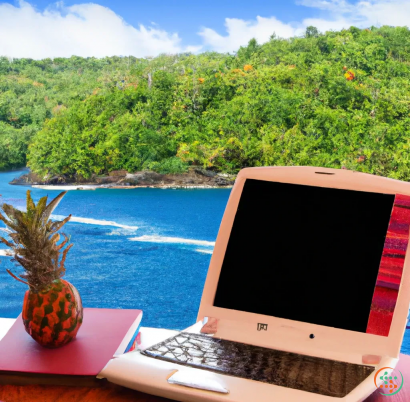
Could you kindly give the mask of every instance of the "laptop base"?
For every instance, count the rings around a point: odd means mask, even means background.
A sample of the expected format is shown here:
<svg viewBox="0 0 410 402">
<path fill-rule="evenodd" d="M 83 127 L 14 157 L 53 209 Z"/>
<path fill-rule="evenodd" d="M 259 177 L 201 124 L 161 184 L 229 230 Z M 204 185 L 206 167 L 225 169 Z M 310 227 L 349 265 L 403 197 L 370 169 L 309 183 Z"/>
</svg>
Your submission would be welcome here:
<svg viewBox="0 0 410 402">
<path fill-rule="evenodd" d="M 182 332 L 143 351 L 142 355 L 190 367 L 206 370 L 222 374 L 266 383 L 337 398 L 343 398 L 374 372 L 375 368 L 371 366 L 361 365 L 276 350 L 225 340 L 213 338 L 205 335 Z"/>
</svg>

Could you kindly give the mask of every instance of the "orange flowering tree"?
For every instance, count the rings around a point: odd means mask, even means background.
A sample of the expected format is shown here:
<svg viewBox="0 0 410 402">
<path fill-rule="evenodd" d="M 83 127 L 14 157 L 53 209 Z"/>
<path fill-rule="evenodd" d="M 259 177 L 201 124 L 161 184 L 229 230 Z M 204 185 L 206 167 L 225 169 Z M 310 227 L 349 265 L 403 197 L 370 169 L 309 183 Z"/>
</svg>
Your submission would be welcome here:
<svg viewBox="0 0 410 402">
<path fill-rule="evenodd" d="M 352 81 L 355 77 L 355 73 L 351 70 L 347 70 L 344 75 L 348 81 Z"/>
</svg>

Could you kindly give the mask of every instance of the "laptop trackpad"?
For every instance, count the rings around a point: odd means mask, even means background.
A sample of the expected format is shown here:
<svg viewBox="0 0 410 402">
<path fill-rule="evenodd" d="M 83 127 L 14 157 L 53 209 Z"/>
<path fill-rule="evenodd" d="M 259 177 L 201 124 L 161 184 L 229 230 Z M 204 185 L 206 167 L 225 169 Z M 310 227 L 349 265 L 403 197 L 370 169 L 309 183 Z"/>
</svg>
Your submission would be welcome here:
<svg viewBox="0 0 410 402">
<path fill-rule="evenodd" d="M 228 394 L 229 390 L 224 387 L 218 380 L 206 374 L 202 373 L 197 373 L 190 370 L 181 370 L 177 371 L 168 378 L 168 383 L 173 384 L 199 389 L 221 393 Z"/>
</svg>

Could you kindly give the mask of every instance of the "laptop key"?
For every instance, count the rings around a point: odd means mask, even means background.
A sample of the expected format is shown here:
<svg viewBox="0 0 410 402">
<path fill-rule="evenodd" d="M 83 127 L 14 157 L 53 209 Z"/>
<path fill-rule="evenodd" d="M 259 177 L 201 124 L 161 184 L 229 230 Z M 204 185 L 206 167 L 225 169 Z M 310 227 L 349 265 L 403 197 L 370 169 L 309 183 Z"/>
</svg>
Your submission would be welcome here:
<svg viewBox="0 0 410 402">
<path fill-rule="evenodd" d="M 190 367 L 261 382 L 323 395 L 342 398 L 348 394 L 369 376 L 376 369 L 371 366 L 355 364 L 293 353 L 276 350 L 225 340 L 213 338 L 206 335 L 186 333 L 181 333 L 145 350 L 141 353 L 146 356 Z M 178 384 L 188 386 L 188 379 L 185 384 Z M 197 387 L 203 389 L 201 385 Z"/>
</svg>

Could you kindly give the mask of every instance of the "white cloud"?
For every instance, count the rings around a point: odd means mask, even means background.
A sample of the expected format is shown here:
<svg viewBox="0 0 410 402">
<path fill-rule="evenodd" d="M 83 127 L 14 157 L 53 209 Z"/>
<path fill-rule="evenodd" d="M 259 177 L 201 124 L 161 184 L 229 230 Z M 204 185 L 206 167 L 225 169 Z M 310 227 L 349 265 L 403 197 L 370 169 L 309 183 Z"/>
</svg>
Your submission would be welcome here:
<svg viewBox="0 0 410 402">
<path fill-rule="evenodd" d="M 204 26 L 199 32 L 204 46 L 183 46 L 178 33 L 169 33 L 153 23 L 149 26 L 140 25 L 135 27 L 126 23 L 121 17 L 108 8 L 94 3 L 84 3 L 67 7 L 60 1 L 44 11 L 39 11 L 26 1 L 20 0 L 17 6 L 6 3 L 0 3 L 0 54 L 12 57 L 29 57 L 37 59 L 49 57 L 68 57 L 72 55 L 101 57 L 115 55 L 133 55 L 138 57 L 155 56 L 161 53 L 196 52 L 206 49 L 224 52 L 233 52 L 253 38 L 262 43 L 267 42 L 273 33 L 280 37 L 287 38 L 303 34 L 307 26 L 313 25 L 323 32 L 329 30 L 339 30 L 353 25 L 361 28 L 384 25 L 407 26 L 410 20 L 410 0 L 371 0 L 352 3 L 346 0 L 296 0 L 300 7 L 310 7 L 318 12 L 319 18 L 309 18 L 289 23 L 282 22 L 274 16 L 263 17 L 259 16 L 252 20 L 245 20 L 234 18 L 225 18 L 226 32 L 221 33 Z"/>
<path fill-rule="evenodd" d="M 37 59 L 49 57 L 69 57 L 73 55 L 88 57 L 101 57 L 115 55 L 133 55 L 138 57 L 153 56 L 163 53 L 176 53 L 187 50 L 181 46 L 181 40 L 177 33 L 169 33 L 155 26 L 148 27 L 141 25 L 137 28 L 128 24 L 118 15 L 108 8 L 92 3 L 75 5 L 66 7 L 60 2 L 42 12 L 38 11 L 30 4 L 24 1 L 20 1 L 17 7 L 7 3 L 0 4 L 0 55 L 5 55 L 11 57 L 25 57 Z"/>
<path fill-rule="evenodd" d="M 203 28 L 199 33 L 202 37 L 205 45 L 211 49 L 224 52 L 236 51 L 240 46 L 245 45 L 250 39 L 256 38 L 260 44 L 268 41 L 272 33 L 284 38 L 301 35 L 309 25 L 317 27 L 322 32 L 329 30 L 338 30 L 352 26 L 363 28 L 382 25 L 401 26 L 408 26 L 410 21 L 410 0 L 378 0 L 360 1 L 353 4 L 344 0 L 299 0 L 298 5 L 313 8 L 319 10 L 322 18 L 308 18 L 301 21 L 286 23 L 282 22 L 275 17 L 265 18 L 259 16 L 254 20 L 247 21 L 239 19 L 225 18 L 226 35 L 222 35 L 209 28 Z"/>
<path fill-rule="evenodd" d="M 380 0 L 358 1 L 355 3 L 350 3 L 344 0 L 330 0 L 326 1 L 314 0 L 301 0 L 299 4 L 310 7 L 326 10 L 330 16 L 327 20 L 321 19 L 317 19 L 318 23 L 325 23 L 328 21 L 333 21 L 338 22 L 345 21 L 346 24 L 362 27 L 385 25 L 398 26 L 408 26 L 410 21 L 410 0 Z"/>
<path fill-rule="evenodd" d="M 246 44 L 250 39 L 255 38 L 260 43 L 266 42 L 274 31 L 278 36 L 285 37 L 289 37 L 295 35 L 296 29 L 289 24 L 285 24 L 274 17 L 266 18 L 258 16 L 255 21 L 245 21 L 240 19 L 226 18 L 225 24 L 228 35 L 222 36 L 212 29 L 207 28 L 203 28 L 199 33 L 202 37 L 205 45 L 217 51 L 226 52 L 236 50 L 242 45 Z"/>
</svg>

